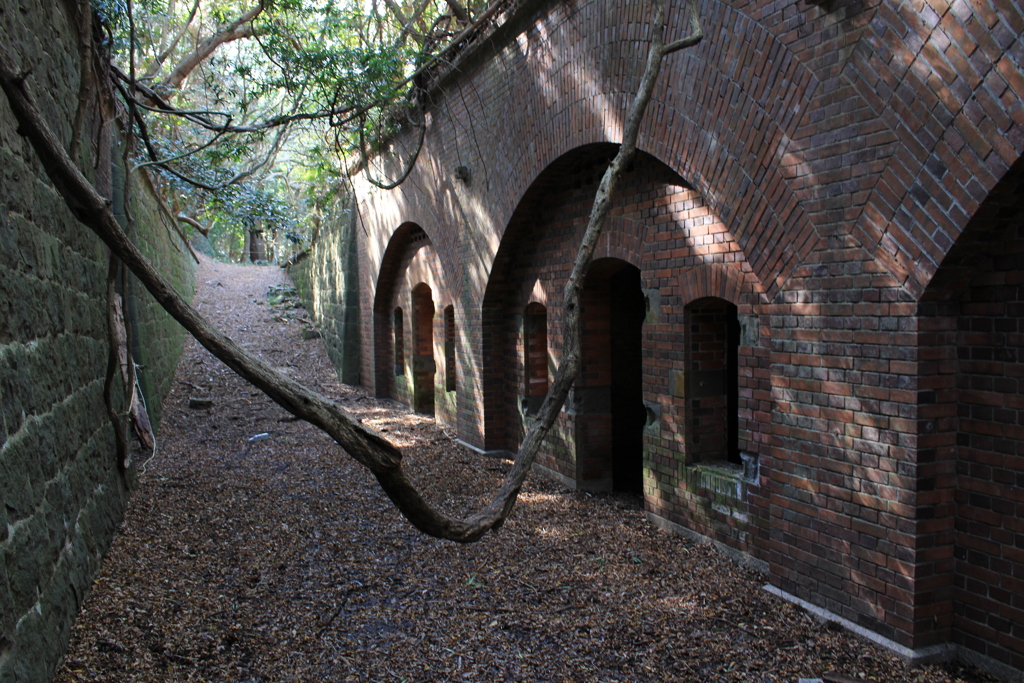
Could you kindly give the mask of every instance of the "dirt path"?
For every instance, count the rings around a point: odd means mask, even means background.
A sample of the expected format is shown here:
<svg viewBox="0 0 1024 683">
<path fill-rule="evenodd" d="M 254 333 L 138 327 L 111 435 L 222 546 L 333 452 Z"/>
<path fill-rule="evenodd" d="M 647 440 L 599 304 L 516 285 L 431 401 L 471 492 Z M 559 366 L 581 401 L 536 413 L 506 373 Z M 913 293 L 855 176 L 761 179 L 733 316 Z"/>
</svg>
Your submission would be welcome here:
<svg viewBox="0 0 1024 683">
<path fill-rule="evenodd" d="M 125 521 L 72 633 L 72 644 L 57 681 L 220 681 L 231 683 L 285 681 L 787 681 L 833 671 L 873 681 L 980 681 L 980 675 L 937 668 L 909 671 L 896 658 L 813 619 L 762 591 L 763 576 L 739 568 L 710 549 L 656 531 L 646 522 L 636 499 L 575 493 L 535 477 L 528 482 L 516 511 L 500 533 L 468 547 L 423 537 L 399 516 L 371 479 L 327 437 L 279 409 L 190 340 L 166 405 L 157 456 L 148 464 Z M 471 455 L 427 421 L 338 382 L 319 340 L 302 341 L 304 310 L 268 305 L 268 289 L 289 286 L 281 269 L 232 266 L 203 261 L 196 303 L 235 339 L 281 369 L 337 399 L 401 443 L 421 485 L 448 509 L 468 511 L 495 487 L 509 464 Z M 211 410 L 189 409 L 189 397 L 212 398 Z"/>
</svg>

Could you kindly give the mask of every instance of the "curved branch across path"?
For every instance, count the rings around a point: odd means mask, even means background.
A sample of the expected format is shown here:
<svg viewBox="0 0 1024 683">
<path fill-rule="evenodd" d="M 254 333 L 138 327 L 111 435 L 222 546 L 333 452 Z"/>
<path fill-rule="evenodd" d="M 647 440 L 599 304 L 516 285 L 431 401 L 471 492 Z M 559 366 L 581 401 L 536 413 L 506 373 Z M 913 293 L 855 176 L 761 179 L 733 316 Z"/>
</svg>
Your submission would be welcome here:
<svg viewBox="0 0 1024 683">
<path fill-rule="evenodd" d="M 507 477 L 488 505 L 465 520 L 451 518 L 430 507 L 403 470 L 401 451 L 380 434 L 359 422 L 334 402 L 277 371 L 235 343 L 197 311 L 163 277 L 124 234 L 103 198 L 74 164 L 43 119 L 26 82 L 28 74 L 20 71 L 6 48 L 0 44 L 0 84 L 19 123 L 19 132 L 31 142 L 54 186 L 78 220 L 94 231 L 140 280 L 165 310 L 189 331 L 210 352 L 292 414 L 317 426 L 337 441 L 354 458 L 370 470 L 401 513 L 426 534 L 461 542 L 472 542 L 500 526 L 511 511 L 536 454 L 556 418 L 577 375 L 580 366 L 579 305 L 584 279 L 611 203 L 612 194 L 621 175 L 635 154 L 638 132 L 665 54 L 696 44 L 702 37 L 694 0 L 687 0 L 692 35 L 666 46 L 663 39 L 665 10 L 664 0 L 653 0 L 652 38 L 643 75 L 626 120 L 623 141 L 599 185 L 586 230 L 564 293 L 565 331 L 562 362 L 532 428 L 528 431 Z"/>
</svg>

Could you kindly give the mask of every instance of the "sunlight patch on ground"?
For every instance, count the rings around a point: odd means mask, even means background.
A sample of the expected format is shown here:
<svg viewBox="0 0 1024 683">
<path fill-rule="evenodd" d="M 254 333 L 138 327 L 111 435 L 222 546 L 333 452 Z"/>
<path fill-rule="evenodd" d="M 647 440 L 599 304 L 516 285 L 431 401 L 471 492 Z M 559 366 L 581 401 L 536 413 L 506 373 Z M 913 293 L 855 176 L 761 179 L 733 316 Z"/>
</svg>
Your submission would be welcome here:
<svg viewBox="0 0 1024 683">
<path fill-rule="evenodd" d="M 677 596 L 673 596 L 659 599 L 658 603 L 665 611 L 678 614 L 693 613 L 699 612 L 701 607 L 696 601 L 689 597 Z"/>
<path fill-rule="evenodd" d="M 524 503 L 535 504 L 552 504 L 560 506 L 564 506 L 565 500 L 565 496 L 560 494 L 533 492 L 522 492 L 519 496 L 519 500 Z"/>
</svg>

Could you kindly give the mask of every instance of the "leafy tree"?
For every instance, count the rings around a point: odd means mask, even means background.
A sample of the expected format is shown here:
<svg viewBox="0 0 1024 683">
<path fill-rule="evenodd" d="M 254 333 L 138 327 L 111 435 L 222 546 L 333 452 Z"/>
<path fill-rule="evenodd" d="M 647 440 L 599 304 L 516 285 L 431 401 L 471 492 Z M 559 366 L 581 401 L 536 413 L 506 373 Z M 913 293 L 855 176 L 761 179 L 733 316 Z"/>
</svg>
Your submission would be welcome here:
<svg viewBox="0 0 1024 683">
<path fill-rule="evenodd" d="M 255 239 L 256 231 L 246 224 L 252 202 L 240 198 L 263 196 L 263 204 L 280 208 L 291 202 L 279 184 L 266 185 L 266 177 L 282 173 L 281 154 L 319 165 L 314 176 L 336 175 L 341 169 L 340 157 L 365 148 L 374 149 L 376 139 L 392 135 L 399 124 L 414 119 L 419 105 L 413 71 L 427 63 L 443 40 L 472 22 L 478 9 L 452 1 L 389 0 L 384 4 L 329 0 L 103 0 L 98 12 L 104 20 L 119 88 L 130 108 L 136 134 L 142 141 L 137 165 L 151 167 L 163 180 L 159 184 L 183 222 L 205 233 L 214 226 L 226 244 L 246 240 L 247 230 Z M 294 216 L 273 228 L 287 235 L 302 234 Z M 249 190 L 229 189 L 248 184 Z"/>
</svg>

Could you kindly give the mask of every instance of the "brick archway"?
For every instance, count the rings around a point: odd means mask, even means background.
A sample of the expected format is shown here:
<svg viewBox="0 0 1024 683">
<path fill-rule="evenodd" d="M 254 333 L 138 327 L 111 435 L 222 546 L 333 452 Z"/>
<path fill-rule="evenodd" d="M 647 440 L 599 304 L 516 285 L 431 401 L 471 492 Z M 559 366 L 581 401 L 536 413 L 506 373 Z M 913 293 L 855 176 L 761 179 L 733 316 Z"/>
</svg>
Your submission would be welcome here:
<svg viewBox="0 0 1024 683">
<path fill-rule="evenodd" d="M 738 304 L 746 293 L 751 293 L 751 282 L 747 281 L 739 268 L 715 263 L 710 263 L 681 270 L 676 277 L 677 286 L 684 306 L 701 298 L 712 297 L 724 300 L 733 304 Z"/>
<path fill-rule="evenodd" d="M 917 639 L 972 640 L 982 654 L 999 661 L 1009 661 L 1024 648 L 1021 638 L 987 639 L 992 623 L 1019 620 L 1017 609 L 1003 598 L 1018 581 L 1024 557 L 1010 538 L 1024 531 L 1020 506 L 1020 484 L 1024 479 L 1024 433 L 1019 426 L 1024 419 L 1024 275 L 1024 160 L 1020 160 L 1002 178 L 953 246 L 918 303 L 918 376 L 916 436 L 920 452 L 916 465 L 915 504 L 917 517 L 927 516 L 934 531 L 915 538 L 918 574 L 935 577 L 926 585 L 915 584 L 910 598 L 917 604 L 928 604 L 937 617 L 918 627 Z"/>
<path fill-rule="evenodd" d="M 436 249 L 427 234 L 416 223 L 404 223 L 394 233 L 383 256 L 375 293 L 373 313 L 375 392 L 377 396 L 393 398 L 425 414 L 434 414 L 439 421 L 450 425 L 456 422 L 454 401 L 446 399 L 446 381 L 435 382 L 435 374 L 440 366 L 437 359 L 446 359 L 444 343 L 455 331 L 445 329 L 446 319 L 436 313 L 453 307 Z M 449 321 L 454 323 L 454 314 Z"/>
</svg>

